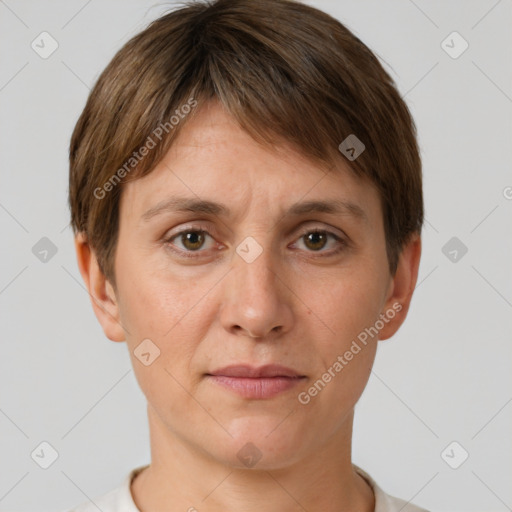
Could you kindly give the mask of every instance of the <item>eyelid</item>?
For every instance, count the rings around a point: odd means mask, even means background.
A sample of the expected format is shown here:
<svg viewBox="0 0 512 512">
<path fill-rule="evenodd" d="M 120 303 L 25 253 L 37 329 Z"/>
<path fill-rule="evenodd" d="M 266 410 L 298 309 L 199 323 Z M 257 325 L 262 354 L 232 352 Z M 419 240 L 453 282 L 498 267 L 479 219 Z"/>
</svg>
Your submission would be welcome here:
<svg viewBox="0 0 512 512">
<path fill-rule="evenodd" d="M 299 231 L 303 235 L 310 232 L 320 231 L 329 233 L 340 238 L 340 239 L 347 240 L 348 238 L 346 234 L 341 229 L 333 227 L 329 225 L 325 225 L 319 226 L 318 223 L 313 223 L 316 221 L 311 221 L 302 224 Z"/>
<path fill-rule="evenodd" d="M 333 227 L 329 225 L 318 226 L 318 221 L 305 221 L 299 226 L 288 232 L 288 236 L 298 231 L 301 235 L 301 236 L 312 231 L 325 231 L 348 241 L 348 237 L 345 232 L 338 228 Z M 217 237 L 221 235 L 214 225 L 209 225 L 201 224 L 201 220 L 199 223 L 180 226 L 178 231 L 173 234 L 169 234 L 166 232 L 163 237 L 164 239 L 168 240 L 177 236 L 185 231 L 203 231 Z"/>
<path fill-rule="evenodd" d="M 165 241 L 172 239 L 186 232 L 194 231 L 197 232 L 205 232 L 211 236 L 213 235 L 217 237 L 219 236 L 219 232 L 214 226 L 210 225 L 205 225 L 198 223 L 200 224 L 180 225 L 179 230 L 173 233 L 167 231 L 162 238 Z"/>
</svg>

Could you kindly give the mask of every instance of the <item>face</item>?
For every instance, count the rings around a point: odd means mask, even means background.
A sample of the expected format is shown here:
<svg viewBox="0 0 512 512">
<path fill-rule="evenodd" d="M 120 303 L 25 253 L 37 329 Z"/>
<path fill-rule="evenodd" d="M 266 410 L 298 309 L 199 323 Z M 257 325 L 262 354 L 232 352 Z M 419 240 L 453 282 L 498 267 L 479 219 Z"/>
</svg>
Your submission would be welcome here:
<svg viewBox="0 0 512 512">
<path fill-rule="evenodd" d="M 383 338 L 391 336 L 403 319 L 397 305 L 397 281 L 389 274 L 381 207 L 377 190 L 367 182 L 355 177 L 341 158 L 337 168 L 323 169 L 284 144 L 274 152 L 258 144 L 215 104 L 208 105 L 186 124 L 170 151 L 150 174 L 124 186 L 120 208 L 120 229 L 115 261 L 117 284 L 114 302 L 119 325 L 101 319 L 108 338 L 127 341 L 136 377 L 148 401 L 151 420 L 174 439 L 225 464 L 242 467 L 244 455 L 261 457 L 258 468 L 281 468 L 308 457 L 345 432 L 354 407 L 369 378 L 377 344 L 376 327 Z M 304 207 L 305 202 L 331 203 L 332 211 L 325 207 Z"/>
</svg>

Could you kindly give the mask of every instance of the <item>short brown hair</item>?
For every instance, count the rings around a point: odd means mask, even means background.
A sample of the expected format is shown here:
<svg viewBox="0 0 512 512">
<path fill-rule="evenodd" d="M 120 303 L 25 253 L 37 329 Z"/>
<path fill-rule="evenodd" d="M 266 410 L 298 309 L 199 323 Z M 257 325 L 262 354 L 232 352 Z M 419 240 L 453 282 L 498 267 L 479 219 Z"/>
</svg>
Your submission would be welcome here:
<svg viewBox="0 0 512 512">
<path fill-rule="evenodd" d="M 158 18 L 123 46 L 98 78 L 72 134 L 70 146 L 69 202 L 74 233 L 83 232 L 95 252 L 104 275 L 115 286 L 114 257 L 119 225 L 119 203 L 123 182 L 149 174 L 165 154 L 181 128 L 195 114 L 184 115 L 184 105 L 217 99 L 254 139 L 272 146 L 285 140 L 314 161 L 333 166 L 344 158 L 337 146 L 353 133 L 366 147 L 354 161 L 345 160 L 357 175 L 368 178 L 378 189 L 381 199 L 390 272 L 395 273 L 400 252 L 413 233 L 420 233 L 423 221 L 422 171 L 414 121 L 394 82 L 368 47 L 340 22 L 322 11 L 292 0 L 218 0 L 185 2 L 181 7 Z M 168 127 L 156 145 L 141 158 L 135 158 L 158 128 Z M 179 115 L 179 122 L 171 126 L 170 119 Z"/>
</svg>

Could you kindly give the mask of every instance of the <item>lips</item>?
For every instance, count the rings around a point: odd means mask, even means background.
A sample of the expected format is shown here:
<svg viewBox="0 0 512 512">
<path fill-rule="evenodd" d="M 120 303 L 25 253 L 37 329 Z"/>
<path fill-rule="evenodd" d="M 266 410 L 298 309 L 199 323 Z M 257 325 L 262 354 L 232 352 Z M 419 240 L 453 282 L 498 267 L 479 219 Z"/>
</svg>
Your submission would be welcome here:
<svg viewBox="0 0 512 512">
<path fill-rule="evenodd" d="M 284 366 L 271 364 L 259 367 L 254 367 L 247 365 L 236 365 L 228 366 L 214 371 L 209 375 L 230 377 L 253 378 L 258 378 L 289 377 L 287 378 L 302 377 L 299 373 L 292 369 Z"/>
<path fill-rule="evenodd" d="M 293 369 L 279 365 L 267 365 L 259 367 L 253 367 L 249 365 L 232 365 L 216 370 L 211 373 L 206 374 L 206 377 L 214 383 L 246 399 L 266 399 L 271 398 L 294 387 L 306 377 Z"/>
</svg>

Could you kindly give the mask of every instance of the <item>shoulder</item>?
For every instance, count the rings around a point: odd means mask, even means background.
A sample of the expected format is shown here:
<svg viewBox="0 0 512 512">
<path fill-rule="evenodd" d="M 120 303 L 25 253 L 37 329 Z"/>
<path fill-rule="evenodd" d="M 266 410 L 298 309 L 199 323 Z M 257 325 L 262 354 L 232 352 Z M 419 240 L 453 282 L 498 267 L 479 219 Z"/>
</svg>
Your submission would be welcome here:
<svg viewBox="0 0 512 512">
<path fill-rule="evenodd" d="M 99 509 L 103 512 L 140 512 L 134 503 L 130 488 L 131 481 L 139 472 L 147 466 L 141 466 L 130 471 L 124 478 L 122 482 L 119 486 L 105 494 L 82 503 L 73 508 L 65 512 L 98 512 Z"/>
<path fill-rule="evenodd" d="M 375 499 L 375 512 L 429 512 L 429 511 L 402 499 L 388 494 L 382 489 L 370 475 L 360 468 L 353 464 L 355 470 L 367 481 L 374 491 Z"/>
</svg>

